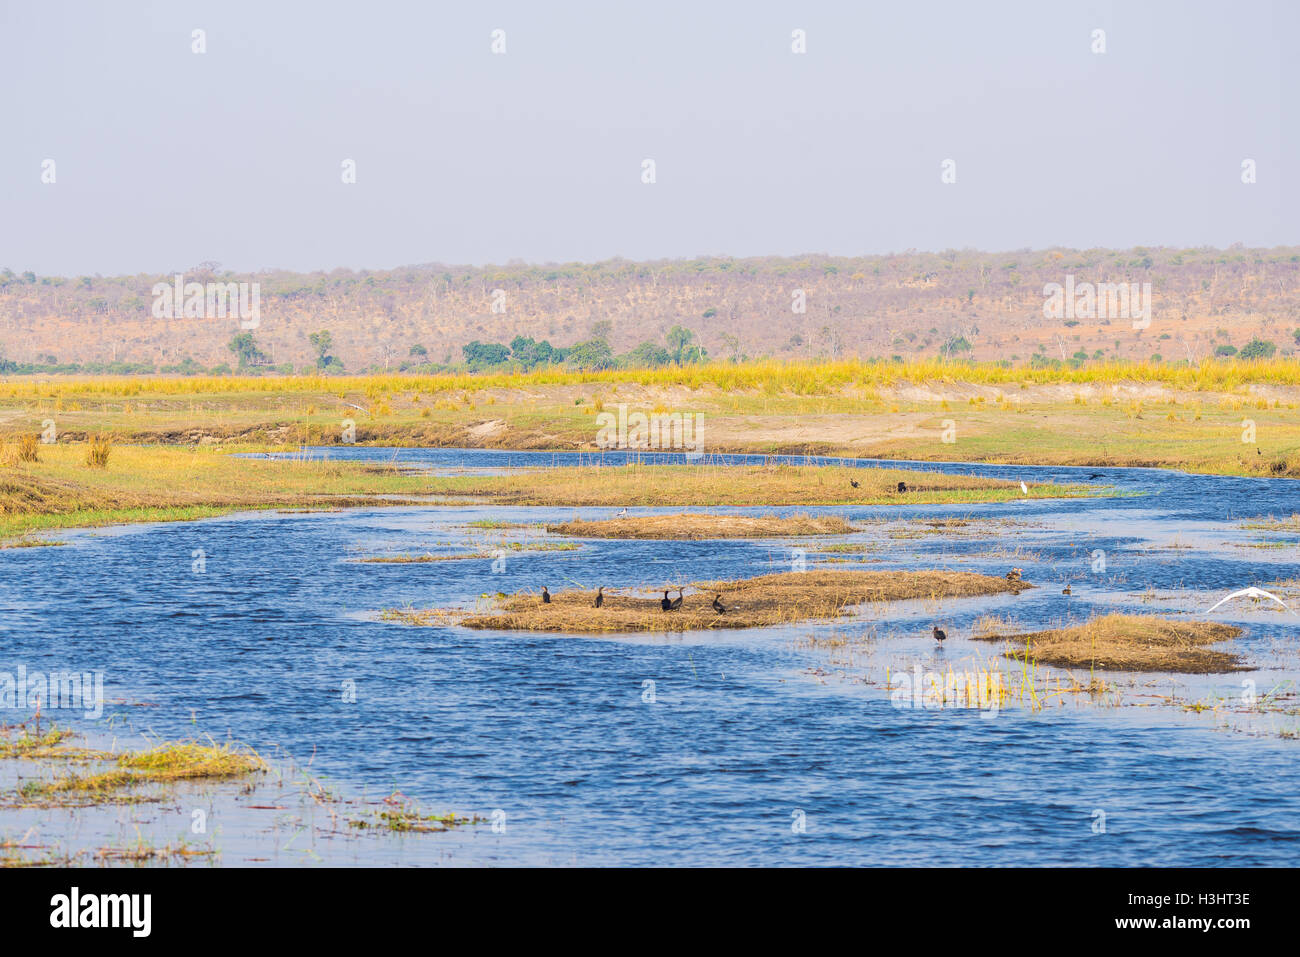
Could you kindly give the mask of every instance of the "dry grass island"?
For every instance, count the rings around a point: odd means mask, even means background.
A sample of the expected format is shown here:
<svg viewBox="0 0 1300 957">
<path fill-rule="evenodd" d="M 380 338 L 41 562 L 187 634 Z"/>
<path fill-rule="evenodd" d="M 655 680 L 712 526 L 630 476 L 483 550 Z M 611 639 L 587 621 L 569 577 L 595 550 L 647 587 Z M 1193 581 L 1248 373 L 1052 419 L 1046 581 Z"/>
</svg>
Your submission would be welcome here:
<svg viewBox="0 0 1300 957">
<path fill-rule="evenodd" d="M 807 514 L 750 516 L 733 514 L 678 513 L 667 515 L 647 515 L 588 521 L 579 519 L 545 526 L 547 533 L 586 538 L 670 540 L 697 540 L 820 536 L 849 534 L 862 530 L 838 516 L 815 516 Z"/>
<path fill-rule="evenodd" d="M 499 597 L 487 611 L 389 609 L 382 613 L 382 619 L 416 625 L 456 623 L 468 628 L 582 634 L 681 631 L 762 627 L 842 617 L 859 605 L 921 599 L 938 599 L 1019 593 L 1033 584 L 967 572 L 914 571 L 809 570 L 727 581 L 709 581 L 668 588 L 670 600 L 682 595 L 680 608 L 668 612 L 662 608 L 663 588 L 653 597 L 643 597 L 647 589 L 607 591 L 601 608 L 595 606 L 596 591 L 575 588 L 554 593 L 550 603 L 544 603 L 538 592 L 521 592 Z M 726 611 L 718 612 L 711 604 L 718 595 Z"/>
<path fill-rule="evenodd" d="M 1085 668 L 1109 671 L 1160 672 L 1212 674 L 1243 670 L 1240 655 L 1206 647 L 1240 636 L 1242 628 L 1217 623 L 1172 619 L 1148 615 L 1110 614 L 1097 617 L 1078 625 L 1025 633 L 1002 621 L 986 620 L 977 627 L 974 638 L 985 641 L 1005 641 L 1008 646 L 1006 656 L 1015 660 L 1067 668 Z"/>
</svg>

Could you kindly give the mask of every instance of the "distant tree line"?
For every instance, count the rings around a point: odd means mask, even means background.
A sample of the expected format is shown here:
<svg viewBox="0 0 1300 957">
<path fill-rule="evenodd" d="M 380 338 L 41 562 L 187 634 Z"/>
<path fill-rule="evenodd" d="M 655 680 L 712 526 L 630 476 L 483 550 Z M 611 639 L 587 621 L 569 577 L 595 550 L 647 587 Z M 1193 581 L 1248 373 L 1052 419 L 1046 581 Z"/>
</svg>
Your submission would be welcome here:
<svg viewBox="0 0 1300 957">
<path fill-rule="evenodd" d="M 694 331 L 675 325 L 666 334 L 664 346 L 648 340 L 621 354 L 615 354 L 608 343 L 608 322 L 595 322 L 591 337 L 568 347 L 557 347 L 546 341 L 518 335 L 508 344 L 473 341 L 462 346 L 463 363 L 431 362 L 427 347 L 414 343 L 396 371 L 414 374 L 508 372 L 553 368 L 588 371 L 692 365 L 711 362 L 707 350 L 699 344 Z M 332 354 L 333 336 L 328 330 L 320 330 L 307 336 L 316 356 L 314 365 L 297 367 L 291 362 L 274 364 L 259 347 L 252 332 L 240 332 L 226 344 L 236 362 L 204 366 L 188 356 L 172 364 L 121 361 L 105 362 L 62 363 L 52 354 L 41 355 L 28 362 L 9 360 L 0 345 L 0 375 L 53 374 L 127 375 L 338 375 L 347 373 L 343 363 Z M 1276 343 L 1255 337 L 1239 349 L 1226 342 L 1215 347 L 1213 356 L 1221 359 L 1264 360 L 1276 357 Z M 1088 361 L 1105 361 L 1103 350 L 1077 350 L 1067 359 L 1052 358 L 1041 344 L 1029 358 L 1032 368 L 1078 368 Z M 938 354 L 945 359 L 966 362 L 972 346 L 964 336 L 953 335 L 942 345 Z M 379 373 L 392 370 L 373 364 L 358 372 Z M 735 351 L 728 362 L 743 362 L 745 357 Z M 1291 332 L 1296 344 L 1300 347 L 1300 327 Z M 1158 363 L 1166 358 L 1154 352 L 1149 359 Z M 1015 358 L 998 360 L 999 365 L 1010 366 Z M 1188 359 L 1170 359 L 1173 364 L 1187 365 Z M 903 362 L 903 356 L 893 355 L 891 361 Z"/>
</svg>

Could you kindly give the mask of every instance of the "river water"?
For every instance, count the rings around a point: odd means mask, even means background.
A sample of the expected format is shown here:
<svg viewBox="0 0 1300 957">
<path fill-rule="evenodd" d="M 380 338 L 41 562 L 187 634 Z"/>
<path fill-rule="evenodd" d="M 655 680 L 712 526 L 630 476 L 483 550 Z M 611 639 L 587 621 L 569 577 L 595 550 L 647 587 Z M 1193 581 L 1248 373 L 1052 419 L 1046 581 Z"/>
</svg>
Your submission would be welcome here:
<svg viewBox="0 0 1300 957">
<path fill-rule="evenodd" d="M 538 523 L 613 514 L 599 508 L 395 507 L 316 513 L 257 512 L 208 520 L 61 533 L 65 546 L 0 551 L 0 671 L 102 671 L 109 703 L 101 720 L 56 715 L 94 734 L 122 722 L 171 738 L 207 733 L 290 754 L 336 786 L 375 795 L 398 789 L 428 806 L 497 820 L 406 844 L 405 863 L 743 865 L 1293 865 L 1300 847 L 1300 750 L 1294 714 L 1252 716 L 1229 728 L 1157 698 L 1237 700 L 1245 687 L 1294 689 L 1300 618 L 1265 601 L 1233 600 L 1208 616 L 1248 628 L 1236 645 L 1254 671 L 1202 678 L 1148 675 L 1123 682 L 1129 707 L 918 709 L 891 704 L 884 671 L 961 668 L 992 650 L 967 638 L 975 618 L 992 613 L 1043 626 L 1116 609 L 1198 615 L 1233 590 L 1300 579 L 1300 534 L 1242 528 L 1243 519 L 1300 514 L 1300 487 L 1293 481 L 1201 476 L 1154 470 L 1046 468 L 903 462 L 905 466 L 1036 481 L 1091 481 L 1121 494 L 1094 499 L 1017 501 L 987 506 L 880 506 L 749 510 L 838 514 L 866 525 L 863 532 L 830 540 L 867 548 L 844 568 L 955 568 L 1000 575 L 1014 565 L 1041 587 L 1013 596 L 869 609 L 849 621 L 759 630 L 587 637 L 473 631 L 449 626 L 414 627 L 378 619 L 382 608 L 472 606 L 484 595 L 534 587 L 640 587 L 786 571 L 801 557 L 783 541 L 583 541 L 576 550 L 505 550 L 503 556 L 418 564 L 359 563 L 361 556 L 494 551 L 504 543 L 561 541 L 538 530 L 474 527 L 478 520 Z M 315 456 L 383 461 L 445 473 L 621 462 L 625 456 L 459 450 L 313 449 Z M 806 639 L 846 634 L 866 650 L 858 668 L 835 662 Z M 954 534 L 915 533 L 917 519 L 973 519 Z M 937 617 L 952 636 L 941 648 L 928 635 Z M 776 459 L 710 455 L 711 466 Z M 809 568 L 833 557 L 804 542 Z M 1286 584 L 1270 588 L 1297 609 Z"/>
</svg>

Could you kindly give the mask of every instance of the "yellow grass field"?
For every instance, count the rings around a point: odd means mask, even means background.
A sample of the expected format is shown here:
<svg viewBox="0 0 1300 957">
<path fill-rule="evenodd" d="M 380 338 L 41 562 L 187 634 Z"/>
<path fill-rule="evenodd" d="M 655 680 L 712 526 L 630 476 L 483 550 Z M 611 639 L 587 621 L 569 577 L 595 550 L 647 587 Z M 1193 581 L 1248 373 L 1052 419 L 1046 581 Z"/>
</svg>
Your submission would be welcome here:
<svg viewBox="0 0 1300 957">
<path fill-rule="evenodd" d="M 340 377 L 219 377 L 12 378 L 0 383 L 0 440 L 53 428 L 61 441 L 80 442 L 102 432 L 117 442 L 260 449 L 339 444 L 349 423 L 359 444 L 597 451 L 598 416 L 622 408 L 647 414 L 698 413 L 703 452 L 807 453 L 900 459 L 1093 466 L 1152 466 L 1231 474 L 1300 475 L 1300 361 L 1278 359 L 1265 361 L 1208 361 L 1195 365 L 1112 362 L 1060 369 L 1011 368 L 996 363 L 904 362 L 762 362 L 594 372 L 543 371 L 520 374 Z"/>
</svg>

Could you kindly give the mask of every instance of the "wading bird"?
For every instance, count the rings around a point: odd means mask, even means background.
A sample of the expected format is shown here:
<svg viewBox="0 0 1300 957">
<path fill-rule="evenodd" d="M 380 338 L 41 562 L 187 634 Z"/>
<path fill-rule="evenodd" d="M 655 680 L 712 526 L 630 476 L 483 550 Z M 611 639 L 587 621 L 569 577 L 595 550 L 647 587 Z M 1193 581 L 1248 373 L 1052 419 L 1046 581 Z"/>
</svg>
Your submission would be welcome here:
<svg viewBox="0 0 1300 957">
<path fill-rule="evenodd" d="M 626 507 L 618 513 L 616 517 L 622 518 L 628 516 L 628 511 Z"/>
<path fill-rule="evenodd" d="M 551 596 L 546 586 L 543 586 L 541 595 L 543 603 L 551 603 Z"/>
<path fill-rule="evenodd" d="M 932 631 L 933 636 L 938 642 L 942 643 L 947 637 L 945 632 L 936 626 L 933 626 Z"/>
<path fill-rule="evenodd" d="M 726 613 L 728 609 L 720 601 L 721 596 L 719 592 L 712 601 L 712 606 L 715 611 L 720 614 Z"/>
<path fill-rule="evenodd" d="M 1021 480 L 1020 486 L 1023 494 L 1028 494 L 1028 488 L 1025 482 Z"/>
<path fill-rule="evenodd" d="M 599 586 L 594 603 L 594 607 L 601 608 L 604 602 L 603 591 L 603 586 Z"/>
<path fill-rule="evenodd" d="M 1267 598 L 1275 602 L 1288 611 L 1293 611 L 1279 597 L 1255 586 L 1250 587 L 1234 592 L 1226 596 L 1210 608 L 1207 613 L 1213 611 L 1227 602 L 1238 597 Z"/>
</svg>

